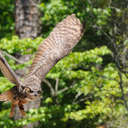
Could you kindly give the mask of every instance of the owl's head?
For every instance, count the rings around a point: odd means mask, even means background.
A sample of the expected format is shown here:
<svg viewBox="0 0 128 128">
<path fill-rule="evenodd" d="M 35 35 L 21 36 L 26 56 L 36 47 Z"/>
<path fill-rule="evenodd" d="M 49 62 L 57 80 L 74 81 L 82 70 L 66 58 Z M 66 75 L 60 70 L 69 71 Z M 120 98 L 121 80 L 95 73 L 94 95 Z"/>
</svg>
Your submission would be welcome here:
<svg viewBox="0 0 128 128">
<path fill-rule="evenodd" d="M 40 90 L 36 89 L 34 89 L 28 86 L 29 87 L 23 87 L 23 94 L 25 94 L 26 98 L 33 99 L 34 99 L 40 96 L 41 92 L 41 88 Z"/>
<path fill-rule="evenodd" d="M 21 92 L 27 97 L 25 98 L 34 99 L 40 96 L 41 92 L 41 88 L 40 81 L 35 77 L 31 76 L 31 77 L 26 78 L 21 86 L 21 90 L 23 90 Z"/>
</svg>

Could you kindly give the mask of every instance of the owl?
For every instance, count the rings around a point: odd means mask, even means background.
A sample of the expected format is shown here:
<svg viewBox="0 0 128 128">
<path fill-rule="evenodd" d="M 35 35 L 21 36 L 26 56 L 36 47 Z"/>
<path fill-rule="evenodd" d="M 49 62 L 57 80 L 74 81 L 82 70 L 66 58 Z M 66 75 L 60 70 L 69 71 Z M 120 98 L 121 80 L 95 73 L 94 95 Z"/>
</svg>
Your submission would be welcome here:
<svg viewBox="0 0 128 128">
<path fill-rule="evenodd" d="M 2 55 L 1 51 L 0 54 L 0 67 L 1 71 L 6 78 L 15 85 L 14 87 L 0 95 L 0 101 L 10 101 L 11 103 L 11 108 L 10 117 L 14 117 L 14 110 L 16 106 L 18 106 L 22 116 L 25 116 L 24 105 L 30 101 L 34 100 L 40 96 L 41 92 L 41 83 L 45 76 L 54 65 L 61 59 L 69 54 L 74 46 L 78 43 L 81 38 L 83 34 L 83 27 L 80 21 L 75 15 L 76 14 L 74 14 L 67 16 L 67 17 L 57 24 L 53 30 L 45 40 L 40 44 L 36 54 L 33 60 L 33 62 L 30 68 L 28 74 L 22 79 L 24 80 L 20 80 L 15 73 L 10 67 L 6 60 L 5 59 Z"/>
</svg>

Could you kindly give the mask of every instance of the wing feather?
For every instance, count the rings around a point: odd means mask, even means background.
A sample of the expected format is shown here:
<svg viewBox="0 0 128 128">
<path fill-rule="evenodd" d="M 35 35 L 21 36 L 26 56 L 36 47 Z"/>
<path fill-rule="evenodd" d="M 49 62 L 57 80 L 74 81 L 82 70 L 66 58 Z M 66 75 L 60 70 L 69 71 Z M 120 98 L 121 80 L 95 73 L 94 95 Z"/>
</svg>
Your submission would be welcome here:
<svg viewBox="0 0 128 128">
<path fill-rule="evenodd" d="M 72 49 L 79 41 L 81 38 L 83 34 L 82 30 L 83 28 L 82 24 L 81 24 L 79 19 L 77 18 L 76 18 L 75 14 L 73 14 L 69 16 L 56 25 L 56 26 L 47 38 L 40 44 L 37 52 L 34 59 L 28 75 L 27 77 L 34 75 L 38 77 L 40 80 L 44 79 L 45 76 L 49 71 L 57 62 L 59 60 L 68 54 Z"/>
<path fill-rule="evenodd" d="M 11 68 L 5 59 L 2 55 L 1 51 L 0 54 L 0 69 L 4 76 L 11 82 L 17 85 L 18 87 L 19 83 L 19 80 L 16 75 Z"/>
</svg>

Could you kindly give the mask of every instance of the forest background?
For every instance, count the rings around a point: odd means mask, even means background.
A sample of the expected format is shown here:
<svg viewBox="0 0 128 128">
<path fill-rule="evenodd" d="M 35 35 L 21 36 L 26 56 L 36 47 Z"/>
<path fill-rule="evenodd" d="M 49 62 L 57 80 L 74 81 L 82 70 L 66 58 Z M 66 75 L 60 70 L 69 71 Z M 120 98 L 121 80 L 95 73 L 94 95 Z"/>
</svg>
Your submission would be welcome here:
<svg viewBox="0 0 128 128">
<path fill-rule="evenodd" d="M 8 62 L 16 73 L 21 77 L 27 72 L 38 46 L 48 35 L 52 30 L 56 24 L 70 14 L 75 13 L 84 25 L 85 32 L 81 40 L 73 50 L 72 53 L 57 63 L 55 67 L 47 74 L 46 78 L 42 84 L 43 93 L 38 108 L 34 109 L 34 104 L 31 104 L 31 108 L 27 112 L 27 116 L 21 119 L 13 120 L 9 118 L 10 103 L 6 103 L 0 102 L 0 127 L 6 128 L 23 127 L 27 125 L 26 127 L 49 128 L 96 128 L 100 127 L 115 128 L 128 128 L 128 108 L 127 104 L 128 96 L 128 26 L 128 0 L 69 0 L 15 0 L 0 0 L 0 47 Z M 13 86 L 1 73 L 0 76 L 0 94 Z M 27 16 L 24 19 L 22 12 Z"/>
</svg>

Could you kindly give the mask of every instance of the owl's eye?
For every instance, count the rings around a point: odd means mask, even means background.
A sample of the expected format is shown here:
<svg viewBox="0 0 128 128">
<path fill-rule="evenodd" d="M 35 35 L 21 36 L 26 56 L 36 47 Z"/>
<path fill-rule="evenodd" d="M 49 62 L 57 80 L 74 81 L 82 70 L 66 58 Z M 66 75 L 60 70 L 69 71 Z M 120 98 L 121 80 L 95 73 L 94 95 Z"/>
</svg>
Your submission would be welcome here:
<svg viewBox="0 0 128 128">
<path fill-rule="evenodd" d="M 26 93 L 30 93 L 31 89 L 30 91 L 30 88 L 26 88 L 24 89 Z"/>
<path fill-rule="evenodd" d="M 39 94 L 41 94 L 41 91 L 36 92 Z"/>
<path fill-rule="evenodd" d="M 33 93 L 35 91 L 30 90 L 30 93 Z"/>
</svg>

